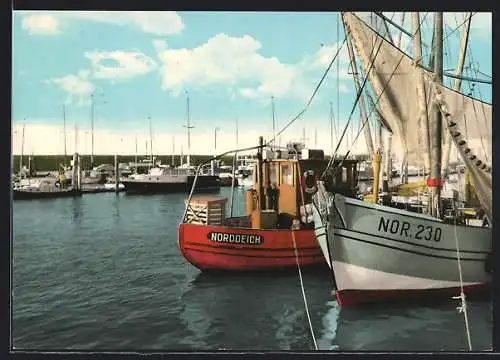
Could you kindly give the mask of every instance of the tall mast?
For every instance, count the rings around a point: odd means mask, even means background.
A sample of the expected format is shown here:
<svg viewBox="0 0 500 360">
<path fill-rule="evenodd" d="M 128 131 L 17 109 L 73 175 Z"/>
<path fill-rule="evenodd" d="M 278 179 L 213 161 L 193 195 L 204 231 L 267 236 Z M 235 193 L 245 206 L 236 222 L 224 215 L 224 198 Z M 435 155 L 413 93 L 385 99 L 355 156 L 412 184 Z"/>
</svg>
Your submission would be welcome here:
<svg viewBox="0 0 500 360">
<path fill-rule="evenodd" d="M 91 168 L 95 167 L 94 166 L 94 117 L 95 113 L 94 102 L 94 95 L 93 93 L 89 96 L 91 96 L 91 121 Z"/>
<path fill-rule="evenodd" d="M 236 149 L 238 146 L 239 141 L 238 137 L 239 133 L 238 132 L 238 118 L 236 118 L 236 127 L 235 131 L 236 141 Z"/>
<path fill-rule="evenodd" d="M 175 154 L 174 156 L 175 152 L 175 136 L 172 136 L 172 167 L 175 167 Z"/>
<path fill-rule="evenodd" d="M 152 165 L 154 166 L 153 151 L 153 138 L 152 121 L 151 116 L 148 116 L 149 124 L 150 145 L 150 157 Z"/>
<path fill-rule="evenodd" d="M 317 148 L 317 129 L 315 126 L 314 138 L 315 148 Z"/>
<path fill-rule="evenodd" d="M 441 113 L 436 106 L 435 110 L 432 123 L 430 127 L 432 135 L 430 139 L 431 140 L 432 162 L 430 170 L 430 175 L 427 183 L 429 188 L 429 202 L 431 214 L 436 217 L 440 216 L 441 174 L 441 164 L 442 150 L 441 146 L 442 136 L 442 118 Z M 435 79 L 442 83 L 443 77 L 443 13 L 438 11 L 435 15 L 435 24 L 434 34 L 435 38 L 434 55 L 434 63 Z"/>
<path fill-rule="evenodd" d="M 134 161 L 136 165 L 136 169 L 137 168 L 138 156 L 138 138 L 136 133 L 135 138 L 135 154 Z"/>
<path fill-rule="evenodd" d="M 363 93 L 362 95 L 360 81 L 358 75 L 357 67 L 353 48 L 349 37 L 347 37 L 347 45 L 351 64 L 351 68 L 353 75 L 355 86 L 358 93 L 361 93 L 359 97 L 359 106 L 362 120 L 364 125 L 363 128 L 365 139 L 366 139 L 367 149 L 370 154 L 374 154 L 374 149 L 373 142 L 371 134 L 370 126 L 367 115 L 364 98 Z"/>
<path fill-rule="evenodd" d="M 22 173 L 23 161 L 24 150 L 25 132 L 25 124 L 23 124 L 22 131 L 22 137 L 21 148 L 20 165 L 20 174 Z"/>
<path fill-rule="evenodd" d="M 190 125 L 190 106 L 189 95 L 186 89 L 186 91 L 185 91 L 186 95 L 186 125 L 182 125 L 187 129 L 187 147 L 188 145 L 187 153 L 187 166 L 190 167 L 190 163 L 191 147 L 190 149 L 191 141 L 190 142 L 191 129 L 195 127 Z"/>
<path fill-rule="evenodd" d="M 63 131 L 64 149 L 64 166 L 66 166 L 67 154 L 67 149 L 66 130 L 66 117 L 65 104 L 63 104 Z"/>
<path fill-rule="evenodd" d="M 427 114 L 427 109 L 425 91 L 422 75 L 417 76 L 417 95 L 421 108 L 420 128 L 422 136 L 422 140 L 424 149 L 424 170 L 430 170 L 431 155 L 429 151 L 430 147 L 429 124 L 429 120 Z M 415 62 L 417 66 L 422 64 L 422 48 L 421 41 L 420 20 L 418 12 L 411 12 L 412 22 L 412 32 L 414 35 L 414 54 Z"/>
<path fill-rule="evenodd" d="M 471 24 L 472 12 L 468 12 L 466 15 L 466 19 L 465 26 L 461 41 L 461 46 L 456 72 L 457 77 L 455 78 L 454 89 L 455 91 L 459 92 L 461 87 L 461 77 L 465 61 L 469 35 L 470 29 Z M 449 131 L 444 132 L 443 158 L 442 161 L 442 172 L 444 176 L 447 171 L 449 164 L 452 141 Z"/>
</svg>

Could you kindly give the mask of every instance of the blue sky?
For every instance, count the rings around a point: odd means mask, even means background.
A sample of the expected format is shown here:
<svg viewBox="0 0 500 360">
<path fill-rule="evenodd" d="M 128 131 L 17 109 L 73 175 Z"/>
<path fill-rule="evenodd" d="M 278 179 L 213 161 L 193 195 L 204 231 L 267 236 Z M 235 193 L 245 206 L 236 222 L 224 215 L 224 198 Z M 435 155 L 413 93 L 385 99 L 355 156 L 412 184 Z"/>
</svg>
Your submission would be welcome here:
<svg viewBox="0 0 500 360">
<path fill-rule="evenodd" d="M 90 124 L 90 93 L 95 97 L 95 131 L 119 139 L 129 150 L 134 141 L 129 138 L 133 134 L 145 136 L 149 128 L 147 117 L 151 117 L 155 136 L 178 136 L 177 144 L 183 143 L 186 102 L 185 90 L 189 92 L 194 145 L 202 149 L 203 134 L 212 134 L 215 127 L 220 127 L 219 145 L 232 141 L 236 119 L 239 125 L 240 138 L 251 137 L 253 143 L 258 133 L 272 130 L 270 96 L 275 97 L 277 123 L 279 128 L 303 108 L 334 53 L 337 41 L 344 38 L 343 30 L 337 33 L 339 13 L 187 12 L 13 12 L 13 127 L 27 124 L 33 144 L 40 128 L 51 129 L 62 126 L 62 108 L 65 103 L 68 125 L 76 123 L 80 132 L 80 147 L 87 147 Z M 285 138 L 298 138 L 304 125 L 311 142 L 314 129 L 318 129 L 320 142 L 327 146 L 329 102 L 333 102 L 336 116 L 344 121 L 351 111 L 355 94 L 351 76 L 347 72 L 346 54 L 342 51 L 339 80 L 334 66 L 308 111 Z M 469 52 L 480 65 L 481 72 L 491 76 L 491 14 L 475 14 L 473 19 Z M 456 51 L 449 51 L 445 56 L 445 68 L 454 69 L 456 61 Z M 463 14 L 448 16 L 448 30 L 461 22 Z M 458 48 L 460 30 L 449 36 L 449 48 Z M 490 86 L 479 86 L 483 100 L 491 101 Z M 35 152 L 52 152 L 39 141 L 30 148 Z M 157 148 L 167 140 L 157 140 Z M 101 144 L 102 153 L 110 150 Z M 213 147 L 211 138 L 205 147 Z M 337 101 L 337 88 L 340 94 L 340 102 Z M 410 29 L 410 23 L 406 21 L 405 28 Z M 394 20 L 401 22 L 397 13 Z M 58 129 L 57 139 L 62 140 Z"/>
</svg>

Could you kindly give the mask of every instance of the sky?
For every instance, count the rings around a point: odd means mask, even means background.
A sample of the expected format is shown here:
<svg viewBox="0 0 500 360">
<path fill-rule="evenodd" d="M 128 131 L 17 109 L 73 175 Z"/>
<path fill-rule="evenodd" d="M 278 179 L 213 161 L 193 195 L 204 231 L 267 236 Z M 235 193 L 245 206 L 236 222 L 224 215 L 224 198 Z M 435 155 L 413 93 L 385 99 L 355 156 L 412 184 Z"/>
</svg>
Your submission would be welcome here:
<svg viewBox="0 0 500 360">
<path fill-rule="evenodd" d="M 137 146 L 140 155 L 150 151 L 150 123 L 154 154 L 187 153 L 186 114 L 188 96 L 191 127 L 191 154 L 212 154 L 243 147 L 256 145 L 260 135 L 269 140 L 273 133 L 271 96 L 274 100 L 276 130 L 280 129 L 304 108 L 344 37 L 339 12 L 110 12 L 106 11 L 70 12 L 13 11 L 12 125 L 14 153 L 64 154 L 64 109 L 66 121 L 66 149 L 69 154 L 75 150 L 86 155 L 91 152 L 91 95 L 94 100 L 94 154 L 134 154 Z M 279 142 L 298 141 L 305 134 L 306 146 L 322 149 L 331 154 L 330 105 L 333 109 L 336 127 L 342 128 L 352 111 L 356 95 L 345 45 L 339 53 L 339 62 L 334 64 L 304 115 L 282 134 Z M 475 13 L 472 21 L 467 59 L 481 70 L 481 78 L 492 79 L 492 61 L 491 13 Z M 457 61 L 461 30 L 451 32 L 464 20 L 464 13 L 445 13 L 445 27 L 444 66 L 453 72 Z M 491 103 L 491 86 L 476 84 L 474 96 Z M 432 13 L 423 22 L 423 42 L 430 44 Z M 362 135 L 353 146 L 354 153 L 365 153 L 366 147 Z M 383 13 L 401 25 L 401 13 Z M 402 43 L 411 56 L 411 42 L 402 35 Z M 402 26 L 410 31 L 411 25 L 407 17 Z M 355 110 L 352 116 L 354 122 L 359 121 L 359 111 Z M 467 92 L 471 84 L 465 81 L 461 90 Z M 391 33 L 396 37 L 399 31 L 391 26 Z M 426 45 L 423 52 L 426 57 L 430 46 Z M 24 147 L 22 139 L 24 125 Z"/>
</svg>

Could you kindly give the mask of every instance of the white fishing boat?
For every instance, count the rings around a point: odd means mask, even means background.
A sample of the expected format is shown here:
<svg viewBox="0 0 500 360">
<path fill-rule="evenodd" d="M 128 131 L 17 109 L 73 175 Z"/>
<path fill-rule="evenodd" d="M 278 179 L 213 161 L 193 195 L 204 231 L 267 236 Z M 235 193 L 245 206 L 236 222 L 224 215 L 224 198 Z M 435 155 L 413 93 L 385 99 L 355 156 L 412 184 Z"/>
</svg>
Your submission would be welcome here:
<svg viewBox="0 0 500 360">
<path fill-rule="evenodd" d="M 491 259 L 492 239 L 491 228 L 486 225 L 492 224 L 491 168 L 487 161 L 492 156 L 483 154 L 476 144 L 479 138 L 486 154 L 491 154 L 491 105 L 460 93 L 460 84 L 453 89 L 447 88 L 440 79 L 438 64 L 434 73 L 421 65 L 420 38 L 419 28 L 421 23 L 418 13 L 412 13 L 415 61 L 388 39 L 381 35 L 385 19 L 377 14 L 358 14 L 345 12 L 343 18 L 347 35 L 360 59 L 372 90 L 379 99 L 378 110 L 390 127 L 393 136 L 400 141 L 410 163 L 420 152 L 430 173 L 427 183 L 428 188 L 427 215 L 377 204 L 378 182 L 375 187 L 374 203 L 346 197 L 337 193 L 324 182 L 319 181 L 313 209 L 317 238 L 334 276 L 337 301 L 344 306 L 363 302 L 387 300 L 399 296 L 436 295 L 440 296 L 460 294 L 462 301 L 467 293 L 488 287 L 491 280 Z M 480 205 L 485 215 L 484 226 L 468 226 L 463 224 L 464 214 L 458 202 L 454 202 L 449 210 L 443 208 L 440 201 L 442 178 L 440 171 L 441 155 L 435 148 L 447 147 L 446 134 L 463 159 L 468 170 Z M 436 13 L 435 42 L 442 43 L 442 14 Z M 442 64 L 442 47 L 435 45 L 435 61 Z M 436 128 L 442 124 L 437 121 L 441 116 L 446 126 L 443 140 Z M 380 164 L 380 153 L 374 157 L 376 173 Z M 335 169 L 330 168 L 324 173 L 335 174 Z M 461 56 L 464 57 L 466 46 L 462 44 Z M 427 128 L 429 136 L 426 140 L 422 135 Z M 463 58 L 460 59 L 458 69 L 463 68 Z M 476 121 L 483 126 L 473 127 Z M 468 134 L 464 129 L 467 120 Z M 378 24 L 373 22 L 378 17 Z"/>
</svg>

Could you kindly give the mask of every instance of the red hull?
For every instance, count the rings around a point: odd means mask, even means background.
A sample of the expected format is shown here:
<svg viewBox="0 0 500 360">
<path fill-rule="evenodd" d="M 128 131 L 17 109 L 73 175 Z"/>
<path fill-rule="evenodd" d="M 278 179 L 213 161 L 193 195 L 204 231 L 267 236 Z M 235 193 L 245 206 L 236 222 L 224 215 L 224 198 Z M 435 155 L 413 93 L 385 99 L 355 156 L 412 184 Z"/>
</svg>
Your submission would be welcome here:
<svg viewBox="0 0 500 360">
<path fill-rule="evenodd" d="M 382 291 L 376 290 L 338 290 L 335 292 L 337 301 L 340 306 L 350 306 L 359 305 L 365 303 L 369 303 L 382 302 L 387 300 L 391 300 L 428 299 L 435 298 L 444 299 L 448 298 L 449 299 L 460 294 L 460 287 L 454 287 L 452 288 L 430 289 L 424 290 L 420 289 L 416 290 L 386 290 Z M 490 284 L 480 284 L 476 285 L 464 286 L 464 293 L 467 295 L 481 295 L 488 294 L 490 288 Z"/>
<path fill-rule="evenodd" d="M 210 226 L 184 223 L 179 226 L 179 245 L 182 255 L 192 264 L 202 270 L 231 270 L 235 271 L 252 270 L 266 270 L 293 267 L 297 266 L 291 230 L 261 230 L 245 228 L 236 228 L 221 226 Z M 315 237 L 314 230 L 296 230 L 294 233 L 300 266 L 327 264 Z"/>
</svg>

